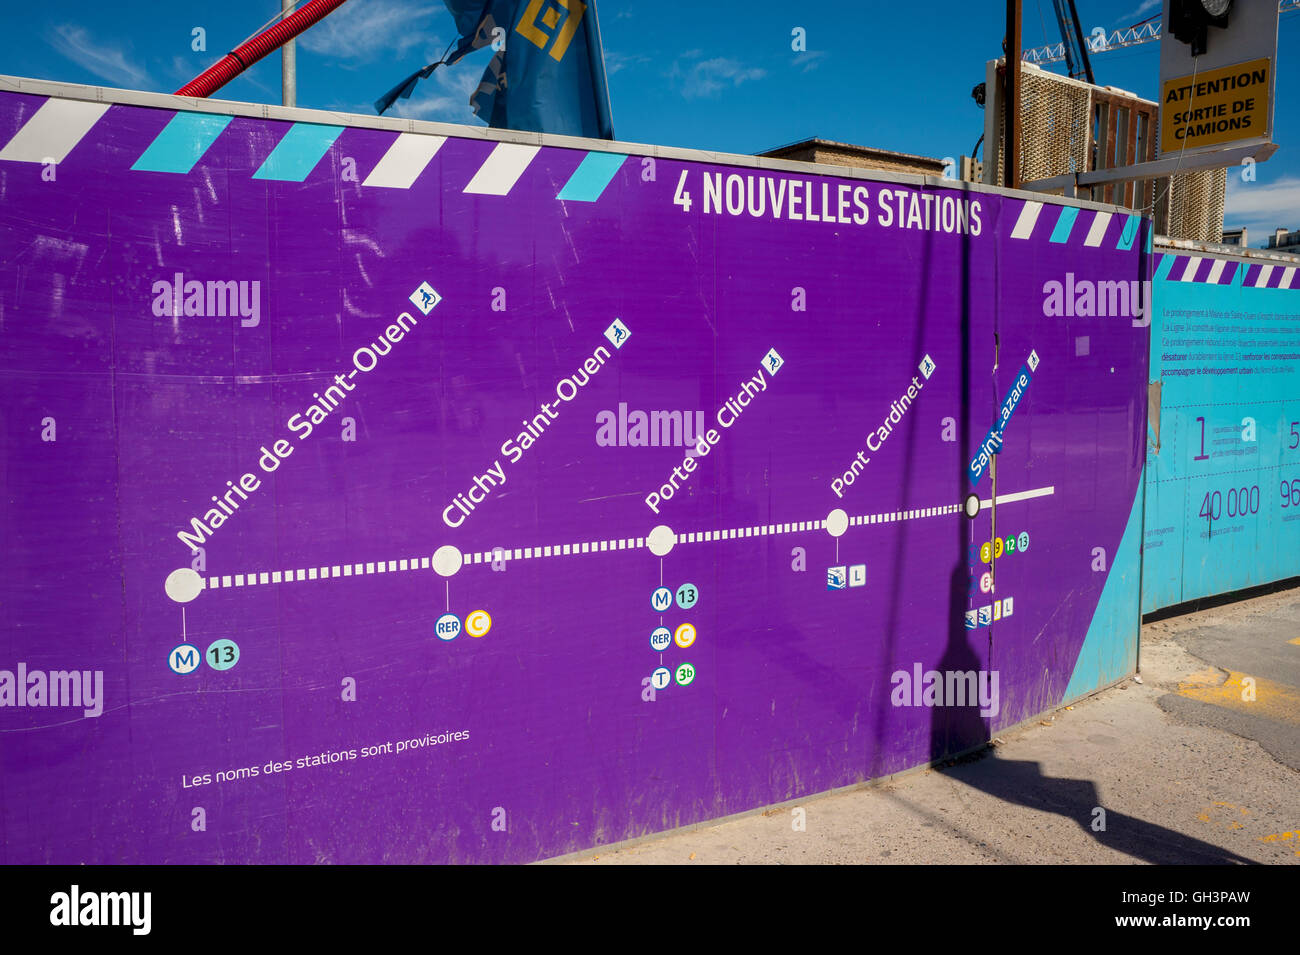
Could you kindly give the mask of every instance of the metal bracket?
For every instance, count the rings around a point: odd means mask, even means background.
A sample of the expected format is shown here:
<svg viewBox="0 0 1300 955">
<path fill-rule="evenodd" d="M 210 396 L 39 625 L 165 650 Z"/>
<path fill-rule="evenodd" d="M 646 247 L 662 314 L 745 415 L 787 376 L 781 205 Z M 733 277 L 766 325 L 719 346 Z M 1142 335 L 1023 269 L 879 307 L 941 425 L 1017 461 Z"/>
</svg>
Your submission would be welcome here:
<svg viewBox="0 0 1300 955">
<path fill-rule="evenodd" d="M 1278 150 L 1278 144 L 1257 139 L 1251 143 L 1212 152 L 1193 154 L 1189 156 L 1169 156 L 1156 160 L 1123 166 L 1077 173 L 1070 173 L 1023 183 L 1018 187 L 1026 191 L 1045 192 L 1063 189 L 1065 197 L 1073 197 L 1078 189 L 1112 182 L 1158 178 L 1179 172 L 1238 165 L 1243 160 L 1249 158 L 1256 162 L 1266 161 Z"/>
</svg>

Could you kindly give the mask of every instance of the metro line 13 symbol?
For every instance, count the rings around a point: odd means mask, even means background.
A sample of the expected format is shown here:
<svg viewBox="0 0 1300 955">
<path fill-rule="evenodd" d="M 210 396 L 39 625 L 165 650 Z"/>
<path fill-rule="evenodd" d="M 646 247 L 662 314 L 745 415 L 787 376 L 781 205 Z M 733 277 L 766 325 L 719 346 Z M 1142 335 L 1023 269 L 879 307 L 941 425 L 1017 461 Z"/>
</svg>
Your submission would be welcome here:
<svg viewBox="0 0 1300 955">
<path fill-rule="evenodd" d="M 448 642 L 454 639 L 460 634 L 462 626 L 460 618 L 455 613 L 445 613 L 438 618 L 435 628 L 435 632 L 439 639 Z"/>
<path fill-rule="evenodd" d="M 677 589 L 676 596 L 677 606 L 685 611 L 691 609 L 696 605 L 699 596 L 697 588 L 691 583 L 684 583 Z"/>
<path fill-rule="evenodd" d="M 238 662 L 240 657 L 238 645 L 232 640 L 222 638 L 211 643 L 206 652 L 206 659 L 213 669 L 220 671 L 232 669 Z"/>
</svg>

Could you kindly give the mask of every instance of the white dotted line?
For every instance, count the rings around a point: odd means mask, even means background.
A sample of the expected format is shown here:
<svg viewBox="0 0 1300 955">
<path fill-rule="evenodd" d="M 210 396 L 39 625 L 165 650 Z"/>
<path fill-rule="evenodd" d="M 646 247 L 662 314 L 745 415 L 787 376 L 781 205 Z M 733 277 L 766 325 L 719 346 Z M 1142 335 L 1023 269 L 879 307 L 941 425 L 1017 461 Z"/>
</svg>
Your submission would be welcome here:
<svg viewBox="0 0 1300 955">
<path fill-rule="evenodd" d="M 826 529 L 826 520 L 759 525 L 711 531 L 691 532 L 677 535 L 677 543 L 696 543 L 720 540 L 803 532 Z M 887 523 L 961 513 L 962 505 L 942 506 L 849 517 L 850 526 Z"/>
<path fill-rule="evenodd" d="M 431 569 L 431 556 L 407 559 L 313 567 L 291 570 L 205 577 L 202 584 L 208 589 L 218 589 Z M 637 537 L 520 548 L 497 548 L 464 554 L 464 564 L 485 564 L 500 561 L 539 559 L 635 549 L 646 547 L 646 537 Z M 803 533 L 826 529 L 827 520 L 754 525 L 707 531 L 689 532 L 675 535 L 675 542 L 686 544 L 794 533 Z M 853 516 L 848 519 L 851 526 L 892 523 L 962 513 L 961 504 Z M 1023 492 L 1016 492 L 997 496 L 1000 504 L 1053 494 L 1054 486 Z M 991 506 L 991 500 L 981 500 L 981 507 Z"/>
<path fill-rule="evenodd" d="M 856 516 L 850 519 L 850 525 L 879 524 L 926 518 L 959 513 L 963 510 L 961 505 L 950 505 L 948 506 L 934 507 Z"/>
<path fill-rule="evenodd" d="M 711 531 L 691 532 L 676 535 L 676 543 L 696 543 L 710 541 L 804 532 L 823 529 L 825 525 L 825 519 L 816 521 L 788 523 L 782 524 L 757 525 Z"/>
<path fill-rule="evenodd" d="M 641 548 L 645 546 L 645 537 L 639 537 L 536 547 L 526 548 L 495 548 L 491 550 L 471 552 L 465 558 L 465 564 L 489 563 L 497 561 L 535 559 Z"/>
<path fill-rule="evenodd" d="M 431 557 L 302 568 L 292 570 L 204 577 L 204 586 L 208 589 L 215 589 L 285 583 L 301 581 L 431 569 Z M 511 549 L 504 548 L 471 552 L 464 556 L 464 564 L 479 564 L 500 561 L 544 558 L 640 548 L 646 546 L 644 537 Z"/>
<path fill-rule="evenodd" d="M 431 569 L 431 557 L 398 560 L 312 567 L 292 570 L 204 577 L 205 588 L 214 589 L 285 583 L 300 581 L 356 576 L 389 572 L 400 572 Z"/>
</svg>

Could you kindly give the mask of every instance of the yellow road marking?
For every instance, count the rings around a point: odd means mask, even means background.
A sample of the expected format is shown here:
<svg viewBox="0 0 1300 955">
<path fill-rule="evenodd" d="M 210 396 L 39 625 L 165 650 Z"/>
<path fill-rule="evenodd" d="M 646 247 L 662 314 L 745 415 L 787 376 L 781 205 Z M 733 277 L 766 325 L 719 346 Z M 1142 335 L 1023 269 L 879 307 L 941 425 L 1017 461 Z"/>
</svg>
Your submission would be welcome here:
<svg viewBox="0 0 1300 955">
<path fill-rule="evenodd" d="M 1300 637 L 1298 637 L 1288 641 L 1289 644 L 1294 645 L 1300 646 Z"/>
<path fill-rule="evenodd" d="M 1260 841 L 1268 843 L 1286 842 L 1294 840 L 1296 844 L 1300 844 L 1300 829 L 1269 835 L 1261 838 Z M 1300 857 L 1300 849 L 1297 849 L 1294 854 Z"/>
<path fill-rule="evenodd" d="M 1250 810 L 1243 807 L 1238 807 L 1232 804 L 1224 802 L 1215 802 L 1203 810 L 1197 816 L 1198 821 L 1207 822 L 1211 822 L 1211 814 L 1219 815 L 1217 809 L 1237 809 L 1240 814 L 1245 815 L 1250 815 Z M 1230 822 L 1227 827 L 1231 829 L 1243 828 L 1243 823 L 1239 822 Z"/>
<path fill-rule="evenodd" d="M 1277 722 L 1300 726 L 1300 691 L 1289 685 L 1233 671 L 1225 679 L 1221 671 L 1210 669 L 1192 674 L 1179 684 L 1178 692 L 1185 697 L 1229 709 L 1262 717 Z M 1253 679 L 1255 699 L 1251 701 L 1243 699 L 1243 691 L 1248 689 L 1247 679 Z"/>
</svg>

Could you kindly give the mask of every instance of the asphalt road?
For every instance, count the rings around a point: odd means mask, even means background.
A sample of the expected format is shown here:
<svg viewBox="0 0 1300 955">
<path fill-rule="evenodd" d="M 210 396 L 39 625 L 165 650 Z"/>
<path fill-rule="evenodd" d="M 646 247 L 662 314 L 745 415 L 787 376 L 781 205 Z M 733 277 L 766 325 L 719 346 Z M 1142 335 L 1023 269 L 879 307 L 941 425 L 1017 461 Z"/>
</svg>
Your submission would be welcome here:
<svg viewBox="0 0 1300 955">
<path fill-rule="evenodd" d="M 954 765 L 916 771 L 889 780 L 554 861 L 597 864 L 712 863 L 1300 863 L 1300 590 L 1292 590 L 1145 625 L 1142 633 L 1141 684 L 1130 680 L 1001 737 L 992 748 Z"/>
<path fill-rule="evenodd" d="M 1188 653 L 1210 664 L 1205 671 L 1184 681 L 1177 691 L 1159 699 L 1162 709 L 1190 724 L 1212 727 L 1252 740 L 1293 770 L 1300 771 L 1300 666 L 1300 591 L 1293 590 L 1237 605 L 1196 614 L 1195 625 L 1188 628 L 1189 621 L 1166 621 L 1147 626 L 1153 637 L 1163 623 L 1176 624 L 1170 634 Z"/>
</svg>

